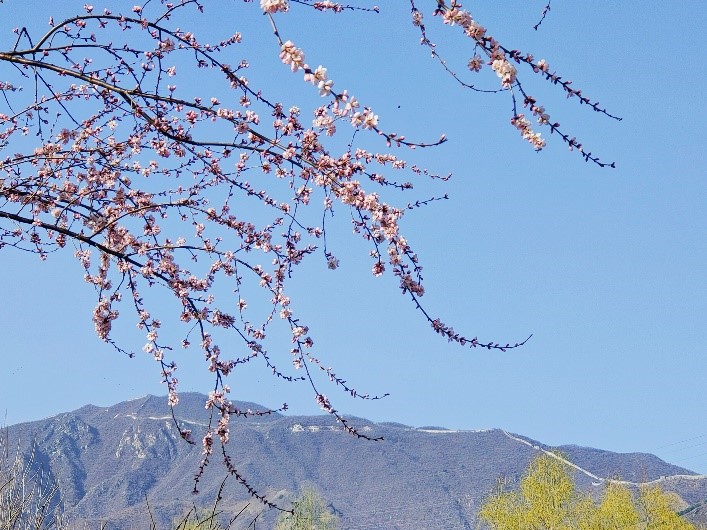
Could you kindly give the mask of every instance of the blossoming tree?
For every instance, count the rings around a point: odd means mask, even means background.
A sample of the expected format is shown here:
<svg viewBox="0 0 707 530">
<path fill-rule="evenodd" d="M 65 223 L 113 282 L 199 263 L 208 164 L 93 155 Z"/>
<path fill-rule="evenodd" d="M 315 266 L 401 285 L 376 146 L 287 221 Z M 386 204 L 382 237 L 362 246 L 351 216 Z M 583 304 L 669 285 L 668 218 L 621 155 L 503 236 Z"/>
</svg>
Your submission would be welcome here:
<svg viewBox="0 0 707 530">
<path fill-rule="evenodd" d="M 259 11 L 272 30 L 273 46 L 295 85 L 309 85 L 322 102 L 312 108 L 280 103 L 249 80 L 247 59 L 232 65 L 225 60 L 244 38 L 237 32 L 210 45 L 187 26 L 209 5 L 195 0 L 148 0 L 142 5 L 114 11 L 85 4 L 63 21 L 49 16 L 47 28 L 37 35 L 22 27 L 15 28 L 15 45 L 0 54 L 0 248 L 7 253 L 20 248 L 45 259 L 50 252 L 70 251 L 85 269 L 85 280 L 95 288 L 97 301 L 92 314 L 97 336 L 124 354 L 134 354 L 110 335 L 115 322 L 130 312 L 144 335 L 144 352 L 155 358 L 172 407 L 178 403 L 176 365 L 170 353 L 177 346 L 200 353 L 215 382 L 207 404 L 214 418 L 203 440 L 205 466 L 212 454 L 214 441 L 227 444 L 231 415 L 256 413 L 236 409 L 228 398 L 228 376 L 242 363 L 261 362 L 277 378 L 308 383 L 318 404 L 353 435 L 367 438 L 341 416 L 319 387 L 328 381 L 361 399 L 378 398 L 359 393 L 318 360 L 309 324 L 299 319 L 288 295 L 288 282 L 305 258 L 320 255 L 331 270 L 340 263 L 327 244 L 327 225 L 335 208 L 347 211 L 356 234 L 368 242 L 372 274 L 395 276 L 400 289 L 436 333 L 462 346 L 505 350 L 522 345 L 488 342 L 458 333 L 422 305 L 424 291 L 418 257 L 398 225 L 403 214 L 446 196 L 400 198 L 414 188 L 408 179 L 447 180 L 404 160 L 406 149 L 432 148 L 446 141 L 444 136 L 426 144 L 389 131 L 377 111 L 355 97 L 355 87 L 339 88 L 325 66 L 307 63 L 308 51 L 297 46 L 295 36 L 282 35 L 277 21 L 297 10 L 344 12 L 360 9 L 375 17 L 378 7 L 309 0 L 245 0 L 238 9 Z M 543 128 L 594 165 L 609 166 L 568 135 L 521 83 L 521 74 L 540 77 L 591 110 L 614 117 L 557 74 L 547 62 L 499 43 L 457 0 L 410 0 L 411 22 L 434 61 L 464 89 L 479 90 L 464 77 L 487 71 L 512 101 L 511 123 L 534 150 L 544 148 Z M 427 34 L 432 23 L 460 32 L 469 49 L 469 62 L 454 69 Z M 145 294 L 161 288 L 177 306 L 184 335 L 161 334 L 160 311 Z M 263 342 L 273 326 L 285 326 L 289 335 L 287 356 L 266 350 Z M 241 351 L 224 351 L 220 345 L 225 332 L 242 339 Z M 379 140 L 380 149 L 372 150 L 358 140 L 366 135 Z M 253 319 L 252 306 L 263 307 L 269 307 L 261 318 Z M 240 478 L 223 450 L 227 467 Z M 181 436 L 190 441 L 190 431 L 180 427 Z"/>
</svg>

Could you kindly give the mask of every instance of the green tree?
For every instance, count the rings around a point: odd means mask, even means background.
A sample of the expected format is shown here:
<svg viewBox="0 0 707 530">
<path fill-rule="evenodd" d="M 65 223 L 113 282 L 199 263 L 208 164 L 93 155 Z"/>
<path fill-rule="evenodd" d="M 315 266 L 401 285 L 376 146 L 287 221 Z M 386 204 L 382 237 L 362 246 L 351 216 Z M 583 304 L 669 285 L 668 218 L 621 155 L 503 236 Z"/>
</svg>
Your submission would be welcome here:
<svg viewBox="0 0 707 530">
<path fill-rule="evenodd" d="M 307 486 L 302 492 L 299 498 L 293 502 L 292 512 L 285 513 L 281 516 L 276 525 L 275 530 L 337 530 L 338 526 L 338 518 L 331 512 L 324 499 L 313 489 Z"/>
<path fill-rule="evenodd" d="M 505 491 L 502 487 L 484 503 L 479 513 L 480 521 L 491 530 L 626 530 L 689 530 L 698 528 L 678 515 L 675 496 L 665 492 L 657 485 L 649 485 L 641 488 L 637 499 L 627 485 L 617 482 L 608 482 L 600 502 L 596 503 L 589 495 L 578 491 L 570 467 L 561 459 L 553 455 L 544 454 L 532 461 L 521 481 L 519 491 Z"/>
</svg>

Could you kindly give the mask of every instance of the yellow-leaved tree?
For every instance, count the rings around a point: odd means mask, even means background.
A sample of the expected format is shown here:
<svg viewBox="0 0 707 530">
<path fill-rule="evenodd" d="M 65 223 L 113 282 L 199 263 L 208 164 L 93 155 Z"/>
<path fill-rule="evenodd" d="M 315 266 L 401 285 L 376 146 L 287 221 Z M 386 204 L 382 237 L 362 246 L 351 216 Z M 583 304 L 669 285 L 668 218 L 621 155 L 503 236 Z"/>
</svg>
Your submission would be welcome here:
<svg viewBox="0 0 707 530">
<path fill-rule="evenodd" d="M 600 502 L 595 502 L 590 495 L 577 490 L 571 468 L 563 460 L 552 454 L 544 454 L 532 461 L 521 481 L 519 491 L 507 491 L 502 487 L 483 504 L 479 513 L 479 518 L 483 527 L 492 530 L 691 530 L 699 528 L 677 515 L 676 497 L 663 491 L 656 485 L 643 486 L 636 496 L 624 483 L 608 481 Z"/>
<path fill-rule="evenodd" d="M 305 487 L 297 500 L 293 502 L 292 511 L 282 514 L 277 523 L 275 530 L 338 530 L 338 519 L 331 511 L 323 497 L 316 492 L 312 487 Z"/>
</svg>

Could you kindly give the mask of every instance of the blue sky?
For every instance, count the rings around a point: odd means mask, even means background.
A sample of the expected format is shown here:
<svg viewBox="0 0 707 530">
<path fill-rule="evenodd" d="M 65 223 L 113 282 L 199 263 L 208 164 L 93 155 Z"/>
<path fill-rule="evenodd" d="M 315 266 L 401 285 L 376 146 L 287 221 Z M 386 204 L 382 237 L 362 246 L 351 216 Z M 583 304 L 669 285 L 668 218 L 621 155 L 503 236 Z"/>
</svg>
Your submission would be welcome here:
<svg viewBox="0 0 707 530">
<path fill-rule="evenodd" d="M 295 307 L 310 324 L 321 357 L 361 391 L 392 394 L 379 402 L 356 401 L 324 384 L 324 390 L 340 411 L 377 420 L 465 429 L 500 427 L 551 444 L 573 443 L 623 452 L 650 451 L 673 463 L 707 474 L 707 348 L 707 263 L 704 111 L 705 57 L 703 38 L 707 10 L 702 2 L 659 3 L 557 2 L 538 32 L 532 30 L 544 2 L 484 2 L 470 7 L 473 15 L 507 46 L 530 51 L 624 120 L 617 123 L 565 99 L 561 92 L 526 75 L 525 88 L 543 102 L 551 116 L 603 159 L 617 162 L 614 171 L 587 164 L 550 135 L 547 149 L 537 155 L 509 124 L 511 105 L 507 94 L 485 95 L 462 90 L 429 57 L 410 24 L 407 3 L 381 2 L 381 14 L 316 15 L 297 7 L 278 19 L 283 36 L 304 47 L 310 63 L 326 65 L 338 89 L 346 88 L 375 109 L 383 127 L 414 138 L 434 139 L 444 132 L 450 140 L 438 149 L 399 153 L 441 173 L 453 172 L 453 180 L 435 187 L 422 185 L 415 198 L 448 192 L 451 198 L 407 215 L 402 225 L 425 267 L 426 308 L 467 335 L 506 343 L 534 336 L 523 349 L 503 353 L 463 349 L 439 339 L 399 291 L 393 277 L 372 278 L 365 245 L 352 238 L 345 217 L 332 229 L 330 244 L 342 263 L 338 271 L 329 271 L 321 257 L 304 264 L 290 290 Z M 80 267 L 70 256 L 52 256 L 47 262 L 4 248 L 0 257 L 1 408 L 8 424 L 45 417 L 89 403 L 104 405 L 150 393 L 164 395 L 156 365 L 146 355 L 127 360 L 95 339 L 91 317 L 95 293 L 83 282 Z M 195 19 L 199 34 L 214 33 L 213 40 L 241 30 L 255 78 L 286 99 L 282 81 L 299 85 L 277 58 L 277 50 L 265 18 L 243 14 L 257 11 L 257 4 L 233 3 L 228 13 L 207 4 L 204 19 Z M 237 373 L 231 383 L 233 397 L 275 406 L 286 400 L 295 414 L 319 412 L 308 387 L 278 383 L 260 366 Z M 45 3 L 5 1 L 0 41 L 4 50 L 11 39 L 6 20 L 22 26 L 29 11 L 43 23 L 52 13 Z M 464 39 L 431 19 L 428 6 L 425 13 L 443 54 L 462 69 L 470 54 Z M 177 358 L 183 390 L 209 391 L 211 383 L 200 359 Z M 496 88 L 498 79 L 488 68 L 470 79 L 483 87 Z"/>
</svg>

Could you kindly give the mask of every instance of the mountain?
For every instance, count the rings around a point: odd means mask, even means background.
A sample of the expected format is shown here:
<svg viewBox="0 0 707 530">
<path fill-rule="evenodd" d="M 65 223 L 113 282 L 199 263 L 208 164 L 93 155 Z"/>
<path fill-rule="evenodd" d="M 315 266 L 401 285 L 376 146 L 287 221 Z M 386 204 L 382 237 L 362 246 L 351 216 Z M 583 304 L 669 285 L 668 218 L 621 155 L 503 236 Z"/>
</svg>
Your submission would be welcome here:
<svg viewBox="0 0 707 530">
<path fill-rule="evenodd" d="M 655 481 L 680 496 L 686 509 L 707 499 L 707 478 L 643 453 L 622 454 L 571 445 L 552 448 L 534 440 L 500 430 L 460 431 L 436 427 L 414 428 L 394 423 L 376 423 L 355 417 L 351 420 L 363 434 L 385 439 L 379 442 L 359 440 L 345 433 L 330 416 L 285 416 L 277 413 L 245 419 L 233 417 L 228 450 L 237 469 L 257 491 L 285 507 L 304 483 L 318 489 L 341 519 L 341 530 L 473 529 L 479 505 L 501 477 L 512 483 L 517 482 L 528 464 L 540 451 L 555 449 L 575 467 L 578 486 L 599 496 L 605 479 L 617 477 L 632 483 Z M 17 443 L 27 457 L 34 447 L 35 460 L 58 482 L 67 515 L 88 528 L 149 528 L 151 512 L 161 530 L 195 506 L 204 510 L 211 505 L 226 474 L 217 449 L 199 485 L 199 495 L 191 494 L 201 458 L 201 444 L 189 445 L 179 438 L 164 397 L 147 396 L 108 407 L 88 406 L 44 420 L 10 426 L 6 432 L 11 447 Z M 271 528 L 278 513 L 249 497 L 247 490 L 233 478 L 227 480 L 220 508 L 224 517 L 244 510 L 231 528 Z M 202 394 L 183 393 L 174 414 L 193 431 L 195 440 L 200 440 L 209 419 Z M 255 403 L 235 402 L 239 409 L 265 410 Z"/>
</svg>

